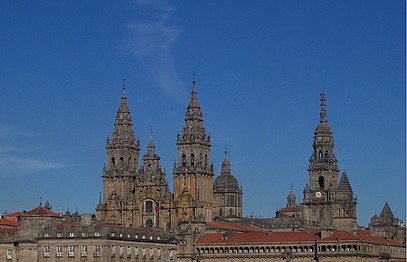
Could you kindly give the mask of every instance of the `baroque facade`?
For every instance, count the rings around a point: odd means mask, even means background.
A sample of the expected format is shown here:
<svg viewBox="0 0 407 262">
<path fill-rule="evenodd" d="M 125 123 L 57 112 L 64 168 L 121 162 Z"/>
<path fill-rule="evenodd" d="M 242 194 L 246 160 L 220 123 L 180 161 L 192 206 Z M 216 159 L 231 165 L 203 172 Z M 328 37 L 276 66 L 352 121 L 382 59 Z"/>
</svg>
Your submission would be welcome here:
<svg viewBox="0 0 407 262">
<path fill-rule="evenodd" d="M 28 212 L 15 212 L 0 217 L 0 260 L 13 261 L 183 261 L 384 261 L 405 261 L 405 227 L 402 221 L 393 215 L 390 206 L 386 203 L 380 215 L 372 217 L 369 228 L 359 227 L 356 222 L 356 200 L 346 172 L 339 175 L 338 161 L 334 152 L 334 139 L 328 123 L 325 94 L 320 95 L 320 119 L 314 134 L 311 157 L 308 162 L 309 181 L 304 189 L 303 201 L 298 201 L 292 189 L 288 195 L 286 206 L 277 211 L 275 218 L 263 218 L 243 217 L 242 187 L 231 171 L 231 162 L 226 150 L 220 173 L 215 179 L 214 167 L 210 160 L 211 138 L 205 130 L 201 107 L 197 97 L 197 89 L 195 79 L 192 83 L 191 97 L 186 110 L 183 130 L 176 137 L 178 156 L 173 168 L 174 192 L 170 192 L 165 169 L 160 164 L 160 157 L 156 152 L 152 129 L 146 153 L 140 160 L 140 141 L 136 139 L 131 114 L 127 104 L 126 88 L 123 84 L 121 99 L 114 123 L 113 134 L 106 140 L 106 162 L 102 173 L 103 193 L 96 207 L 96 215 L 73 213 L 54 213 L 48 202 Z"/>
</svg>

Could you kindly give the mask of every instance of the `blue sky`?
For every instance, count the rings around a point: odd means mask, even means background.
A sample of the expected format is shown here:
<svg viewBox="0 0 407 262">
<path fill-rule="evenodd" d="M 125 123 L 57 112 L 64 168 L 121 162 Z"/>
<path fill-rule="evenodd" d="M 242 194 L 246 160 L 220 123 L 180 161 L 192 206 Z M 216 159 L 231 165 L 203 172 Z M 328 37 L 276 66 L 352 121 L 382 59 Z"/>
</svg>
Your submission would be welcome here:
<svg viewBox="0 0 407 262">
<path fill-rule="evenodd" d="M 371 216 L 380 212 L 385 202 L 389 203 L 395 215 L 406 220 L 406 158 L 405 5 L 404 1 L 141 1 L 79 1 L 3 2 L 0 11 L 0 113 L 0 210 L 14 211 L 35 208 L 41 197 L 50 201 L 55 211 L 77 208 L 81 212 L 94 212 L 102 186 L 101 175 L 106 156 L 105 141 L 113 129 L 114 118 L 120 102 L 122 79 L 126 77 L 128 102 L 133 117 L 135 132 L 141 141 L 143 155 L 146 151 L 150 127 L 153 127 L 157 153 L 162 157 L 161 165 L 167 169 L 167 177 L 172 186 L 172 165 L 176 157 L 176 134 L 183 128 L 185 111 L 190 95 L 192 74 L 196 72 L 198 93 L 204 116 L 205 126 L 212 137 L 211 159 L 215 166 L 215 173 L 219 174 L 225 146 L 229 147 L 232 172 L 244 186 L 244 215 L 273 216 L 276 209 L 284 206 L 291 184 L 299 201 L 308 178 L 308 160 L 312 151 L 312 137 L 319 118 L 319 93 L 326 92 L 329 123 L 335 138 L 335 151 L 341 171 L 346 170 L 354 192 L 358 199 L 358 224 L 367 225 Z"/>
</svg>

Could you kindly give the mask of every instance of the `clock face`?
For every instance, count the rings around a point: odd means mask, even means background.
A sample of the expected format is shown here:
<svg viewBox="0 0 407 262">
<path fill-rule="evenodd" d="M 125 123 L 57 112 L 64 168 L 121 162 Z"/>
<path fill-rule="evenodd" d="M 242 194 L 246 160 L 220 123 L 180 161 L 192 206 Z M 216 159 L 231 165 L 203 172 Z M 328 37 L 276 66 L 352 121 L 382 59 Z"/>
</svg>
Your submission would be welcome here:
<svg viewBox="0 0 407 262">
<path fill-rule="evenodd" d="M 319 192 L 315 192 L 317 193 L 315 194 L 317 198 L 320 198 L 322 196 L 321 192 L 317 191 Z"/>
</svg>

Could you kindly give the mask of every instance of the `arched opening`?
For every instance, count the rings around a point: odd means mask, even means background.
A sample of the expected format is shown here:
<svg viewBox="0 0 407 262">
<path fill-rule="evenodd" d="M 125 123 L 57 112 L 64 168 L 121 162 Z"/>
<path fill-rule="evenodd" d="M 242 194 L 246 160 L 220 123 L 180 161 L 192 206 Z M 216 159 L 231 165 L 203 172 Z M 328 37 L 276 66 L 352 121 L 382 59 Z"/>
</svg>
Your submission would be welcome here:
<svg viewBox="0 0 407 262">
<path fill-rule="evenodd" d="M 208 158 L 206 154 L 205 155 L 205 163 L 204 161 L 205 167 L 208 165 Z"/>
<path fill-rule="evenodd" d="M 182 154 L 182 167 L 184 167 L 185 169 L 186 165 L 186 155 L 184 154 Z"/>
<path fill-rule="evenodd" d="M 320 188 L 324 188 L 324 177 L 322 176 L 320 176 L 318 180 L 319 186 Z"/>
<path fill-rule="evenodd" d="M 119 158 L 120 162 L 120 168 L 123 168 L 124 164 L 124 161 L 123 157 L 121 157 Z"/>
<path fill-rule="evenodd" d="M 319 151 L 319 160 L 322 160 L 322 151 Z"/>
<path fill-rule="evenodd" d="M 131 164 L 132 166 L 132 161 L 130 156 L 128 159 L 128 163 L 127 161 L 128 165 L 129 166 L 127 167 L 132 168 Z"/>
<path fill-rule="evenodd" d="M 190 156 L 191 166 L 194 166 L 195 163 L 193 162 L 195 162 L 194 155 L 192 152 Z"/>
<path fill-rule="evenodd" d="M 234 209 L 230 208 L 229 213 L 230 216 L 234 215 L 233 214 L 233 210 Z"/>
<path fill-rule="evenodd" d="M 222 207 L 221 209 L 220 207 L 219 216 L 222 217 L 223 213 Z"/>
<path fill-rule="evenodd" d="M 115 167 L 115 159 L 113 156 L 111 159 L 111 163 L 112 167 Z"/>
<path fill-rule="evenodd" d="M 327 149 L 325 152 L 325 159 L 327 159 L 329 155 Z"/>
<path fill-rule="evenodd" d="M 153 226 L 153 221 L 151 219 L 147 219 L 146 223 L 146 227 L 152 228 Z"/>
</svg>

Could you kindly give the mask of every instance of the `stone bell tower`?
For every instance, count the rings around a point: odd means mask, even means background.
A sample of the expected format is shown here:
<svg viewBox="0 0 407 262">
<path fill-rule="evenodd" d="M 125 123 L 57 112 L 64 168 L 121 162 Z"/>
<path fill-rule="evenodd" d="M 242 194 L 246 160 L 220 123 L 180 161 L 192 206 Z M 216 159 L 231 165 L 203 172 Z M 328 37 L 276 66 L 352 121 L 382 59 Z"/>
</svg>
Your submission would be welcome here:
<svg viewBox="0 0 407 262">
<path fill-rule="evenodd" d="M 313 143 L 313 152 L 309 161 L 309 181 L 304 190 L 303 215 L 303 221 L 305 226 L 325 229 L 353 231 L 356 227 L 356 201 L 346 174 L 344 172 L 338 185 L 338 176 L 339 170 L 334 151 L 334 139 L 328 123 L 326 107 L 326 99 L 325 94 L 321 94 L 320 115 L 319 123 L 314 134 Z"/>
<path fill-rule="evenodd" d="M 107 138 L 106 144 L 107 156 L 107 165 L 104 166 L 102 178 L 103 180 L 103 200 L 101 199 L 96 209 L 98 219 L 110 223 L 125 225 L 129 225 L 133 223 L 129 220 L 132 216 L 132 206 L 131 201 L 133 198 L 131 190 L 134 178 L 138 174 L 140 144 L 139 140 L 135 138 L 131 115 L 127 104 L 126 87 L 124 84 L 122 90 L 121 102 L 115 120 L 113 133 L 111 139 Z"/>
<path fill-rule="evenodd" d="M 174 163 L 173 177 L 174 183 L 174 194 L 172 223 L 174 226 L 183 221 L 192 221 L 194 220 L 207 221 L 212 221 L 213 193 L 213 183 L 214 171 L 213 166 L 210 162 L 210 152 L 211 140 L 210 136 L 206 134 L 206 131 L 203 125 L 203 119 L 200 105 L 197 98 L 196 85 L 195 79 L 193 81 L 191 98 L 186 111 L 185 118 L 185 125 L 181 134 L 177 135 L 178 158 L 176 163 Z"/>
</svg>

